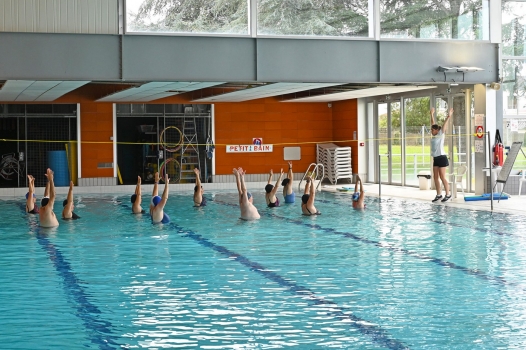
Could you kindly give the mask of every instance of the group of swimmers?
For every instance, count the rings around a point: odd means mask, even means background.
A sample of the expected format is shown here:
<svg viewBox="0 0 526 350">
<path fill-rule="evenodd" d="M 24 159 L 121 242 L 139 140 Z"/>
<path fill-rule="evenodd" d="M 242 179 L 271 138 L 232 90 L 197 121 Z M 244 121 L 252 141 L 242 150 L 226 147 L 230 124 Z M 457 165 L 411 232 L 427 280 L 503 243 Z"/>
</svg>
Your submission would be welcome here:
<svg viewBox="0 0 526 350">
<path fill-rule="evenodd" d="M 44 197 L 42 199 L 40 208 L 37 206 L 36 201 L 35 189 L 34 185 L 35 179 L 32 175 L 28 175 L 28 179 L 29 187 L 28 192 L 26 195 L 26 212 L 32 214 L 39 214 L 40 226 L 45 227 L 54 227 L 59 225 L 57 218 L 53 210 L 53 208 L 56 196 L 54 182 L 54 174 L 52 170 L 48 168 L 45 175 L 47 178 L 47 183 L 45 189 Z M 75 220 L 81 218 L 73 212 L 74 207 L 73 198 L 73 183 L 71 180 L 67 197 L 63 202 L 62 218 L 65 220 Z"/>
<path fill-rule="evenodd" d="M 34 184 L 35 178 L 28 174 L 29 190 L 26 196 L 26 212 L 39 215 L 41 227 L 54 227 L 60 225 L 53 210 L 54 203 L 56 196 L 54 182 L 54 175 L 52 169 L 47 169 L 46 175 L 47 181 L 44 196 L 41 201 L 41 207 L 37 207 Z M 293 190 L 293 181 L 292 162 L 288 162 L 289 168 L 287 174 L 287 178 L 281 181 L 284 173 L 282 168 L 274 186 L 272 184 L 274 172 L 270 169 L 268 183 L 265 187 L 265 195 L 266 203 L 269 208 L 280 207 L 280 202 L 276 194 L 279 188 L 279 182 L 283 187 L 284 203 L 295 203 L 295 194 Z M 171 218 L 163 211 L 168 199 L 170 177 L 166 174 L 164 180 L 165 184 L 162 196 L 158 196 L 158 187 L 160 179 L 158 171 L 154 177 L 154 183 L 149 212 L 153 223 L 169 223 Z M 240 167 L 233 170 L 238 190 L 241 219 L 246 220 L 256 220 L 260 218 L 259 212 L 253 204 L 253 196 L 247 191 L 244 179 L 246 171 Z M 314 181 L 310 175 L 306 177 L 306 184 L 301 204 L 302 214 L 308 216 L 321 214 L 314 205 L 315 193 Z M 66 220 L 79 219 L 78 215 L 73 212 L 74 207 L 73 200 L 73 182 L 70 182 L 67 198 L 63 202 L 62 218 Z M 206 199 L 203 195 L 204 191 L 200 178 L 200 170 L 195 167 L 194 172 L 196 177 L 193 197 L 194 207 L 202 207 L 206 205 Z M 138 175 L 135 193 L 131 196 L 132 214 L 144 214 L 142 207 L 141 177 Z M 362 181 L 358 175 L 353 196 L 353 209 L 364 209 L 364 194 Z"/>
</svg>

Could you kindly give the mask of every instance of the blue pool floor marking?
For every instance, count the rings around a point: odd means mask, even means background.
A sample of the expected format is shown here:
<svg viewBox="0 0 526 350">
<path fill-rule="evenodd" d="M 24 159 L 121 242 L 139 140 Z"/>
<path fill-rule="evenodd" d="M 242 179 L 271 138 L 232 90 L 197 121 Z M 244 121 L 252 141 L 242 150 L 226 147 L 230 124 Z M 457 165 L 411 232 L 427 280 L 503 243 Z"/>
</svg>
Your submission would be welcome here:
<svg viewBox="0 0 526 350">
<path fill-rule="evenodd" d="M 409 349 L 409 347 L 402 342 L 391 338 L 385 330 L 371 323 L 352 314 L 345 313 L 344 311 L 353 311 L 340 307 L 336 303 L 318 296 L 312 291 L 285 278 L 274 272 L 270 271 L 259 263 L 252 261 L 246 257 L 217 244 L 191 230 L 186 229 L 174 223 L 170 223 L 169 226 L 185 236 L 191 238 L 201 245 L 216 251 L 235 261 L 240 263 L 255 272 L 287 289 L 291 292 L 304 298 L 314 305 L 327 305 L 332 307 L 336 310 L 326 312 L 342 320 L 345 319 L 352 321 L 351 325 L 363 334 L 369 336 L 376 343 L 384 347 L 391 349 Z"/>
<path fill-rule="evenodd" d="M 383 249 L 408 255 L 421 260 L 432 262 L 440 266 L 454 269 L 487 281 L 494 282 L 500 285 L 517 286 L 523 291 L 525 287 L 513 283 L 507 282 L 504 278 L 496 276 L 491 276 L 479 270 L 466 267 L 442 259 L 420 254 L 420 253 L 403 248 L 398 247 L 361 237 L 353 233 L 337 231 L 332 228 L 325 228 L 317 224 L 309 223 L 299 219 L 292 219 L 276 215 L 276 214 L 267 212 L 261 213 L 260 211 L 260 215 L 276 218 L 292 223 L 345 237 L 367 244 L 371 244 Z M 219 201 L 213 201 L 220 204 L 237 207 L 237 205 Z"/>
<path fill-rule="evenodd" d="M 93 304 L 89 300 L 88 295 L 80 284 L 70 264 L 64 257 L 60 250 L 41 232 L 41 228 L 36 228 L 36 237 L 43 250 L 46 251 L 56 270 L 63 281 L 63 286 L 66 293 L 75 302 L 76 316 L 80 318 L 88 331 L 87 333 L 91 342 L 96 345 L 102 350 L 111 350 L 117 348 L 125 348 L 124 345 L 115 342 L 116 337 L 112 335 L 112 324 L 95 316 L 97 314 L 101 314 L 101 311 Z"/>
</svg>

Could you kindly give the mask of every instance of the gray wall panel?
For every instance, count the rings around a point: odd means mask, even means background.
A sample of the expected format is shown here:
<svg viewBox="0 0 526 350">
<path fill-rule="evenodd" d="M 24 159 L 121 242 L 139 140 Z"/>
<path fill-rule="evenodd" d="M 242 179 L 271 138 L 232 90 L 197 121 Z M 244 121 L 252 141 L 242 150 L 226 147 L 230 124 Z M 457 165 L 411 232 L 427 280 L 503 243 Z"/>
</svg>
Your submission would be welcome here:
<svg viewBox="0 0 526 350">
<path fill-rule="evenodd" d="M 378 43 L 374 41 L 329 40 L 287 39 L 263 39 L 259 38 L 257 50 L 258 73 L 258 81 L 276 82 L 280 81 L 295 82 L 363 82 L 377 81 L 378 74 L 377 47 Z"/>
<path fill-rule="evenodd" d="M 0 53 L 0 80 L 104 80 L 119 80 L 119 36 L 104 35 L 70 34 L 44 34 L 22 33 L 1 33 L 0 38 L 0 47 L 4 48 Z"/>
<path fill-rule="evenodd" d="M 498 50 L 496 44 L 468 42 L 428 42 L 394 41 L 381 41 L 380 46 L 380 63 L 381 67 L 380 82 L 419 82 L 432 83 L 433 79 L 438 82 L 444 82 L 444 74 L 436 71 L 438 66 L 472 66 L 483 68 L 485 71 L 465 73 L 465 82 L 478 83 L 497 81 L 498 71 Z M 446 73 L 447 82 L 458 81 L 462 81 L 462 73 Z"/>
<path fill-rule="evenodd" d="M 255 40 L 251 38 L 199 37 L 156 36 L 150 35 L 144 36 L 131 35 L 123 37 L 123 76 L 125 80 L 181 81 L 208 81 L 212 82 L 219 81 L 254 81 L 256 69 L 255 54 Z"/>
</svg>

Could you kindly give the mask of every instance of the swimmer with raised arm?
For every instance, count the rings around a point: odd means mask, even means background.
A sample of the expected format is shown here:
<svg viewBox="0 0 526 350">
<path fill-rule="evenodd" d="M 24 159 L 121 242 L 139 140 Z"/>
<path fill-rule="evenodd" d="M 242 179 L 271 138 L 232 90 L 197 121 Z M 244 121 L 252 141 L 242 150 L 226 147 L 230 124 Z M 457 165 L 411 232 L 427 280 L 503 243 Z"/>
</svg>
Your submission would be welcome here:
<svg viewBox="0 0 526 350">
<path fill-rule="evenodd" d="M 138 176 L 135 192 L 131 197 L 132 209 L 132 213 L 135 214 L 141 214 L 145 213 L 141 206 L 142 199 L 141 184 L 141 178 L 142 177 Z"/>
<path fill-rule="evenodd" d="M 283 194 L 285 202 L 286 203 L 294 203 L 295 201 L 295 194 L 293 190 L 293 177 L 292 166 L 292 162 L 288 161 L 289 167 L 287 175 L 287 178 L 282 181 L 283 190 Z"/>
<path fill-rule="evenodd" d="M 449 165 L 448 157 L 444 149 L 444 142 L 447 123 L 453 112 L 453 108 L 450 108 L 449 112 L 442 126 L 435 124 L 435 117 L 434 119 L 435 109 L 431 108 L 430 112 L 431 118 L 431 132 L 432 136 L 431 143 L 431 151 L 433 159 L 433 174 L 436 191 L 436 196 L 431 202 L 436 202 L 442 198 L 442 194 L 440 181 L 442 181 L 446 194 L 444 198 L 440 202 L 447 202 L 451 197 L 448 180 L 446 178 L 446 170 Z"/>
<path fill-rule="evenodd" d="M 239 196 L 239 202 L 241 214 L 241 219 L 246 220 L 254 220 L 261 219 L 256 207 L 253 204 L 253 198 L 250 193 L 246 189 L 244 179 L 245 171 L 241 167 L 238 169 L 233 168 L 233 172 L 236 178 L 236 182 L 238 190 Z"/>
<path fill-rule="evenodd" d="M 194 172 L 196 176 L 196 180 L 194 190 L 194 207 L 199 207 L 206 206 L 206 198 L 203 196 L 204 190 L 201 183 L 200 176 L 200 171 L 198 168 L 194 168 Z"/>
<path fill-rule="evenodd" d="M 70 184 L 67 199 L 63 201 L 63 207 L 62 218 L 66 220 L 70 220 L 71 219 L 75 220 L 80 218 L 77 214 L 73 212 L 74 207 L 73 198 L 73 187 L 74 185 L 72 181 L 70 181 Z"/>
<path fill-rule="evenodd" d="M 162 197 L 158 196 L 159 173 L 157 171 L 155 174 L 154 189 L 153 187 L 152 199 L 150 207 L 150 214 L 152 219 L 152 223 L 156 224 L 161 223 L 166 224 L 170 222 L 169 216 L 164 212 L 164 208 L 167 202 L 169 189 L 169 178 L 167 173 L 165 176 L 165 185 Z"/>
<path fill-rule="evenodd" d="M 266 191 L 265 197 L 267 205 L 269 208 L 278 207 L 279 205 L 279 200 L 276 195 L 278 188 L 280 182 L 283 175 L 283 170 L 282 168 L 279 176 L 274 186 L 271 184 L 273 175 L 273 171 L 271 168 L 269 175 L 268 183 L 265 187 L 265 191 Z"/>
<path fill-rule="evenodd" d="M 304 194 L 302 197 L 302 204 L 301 206 L 303 215 L 309 216 L 322 214 L 317 210 L 315 206 L 314 207 L 315 193 L 314 182 L 311 176 L 306 177 L 306 184 Z"/>
<path fill-rule="evenodd" d="M 47 178 L 48 182 L 47 182 L 44 196 L 41 201 L 41 207 L 39 211 L 40 227 L 55 227 L 60 225 L 53 210 L 56 194 L 55 195 L 54 179 L 54 175 L 52 170 L 48 168 L 45 175 Z"/>
<path fill-rule="evenodd" d="M 359 175 L 357 175 L 356 178 L 356 182 L 354 191 L 352 199 L 353 200 L 352 204 L 353 208 L 357 210 L 360 209 L 364 209 L 365 208 L 365 204 L 364 202 L 365 196 L 363 188 L 363 184 L 361 179 Z M 360 186 L 360 190 L 358 193 L 358 183 Z"/>
<path fill-rule="evenodd" d="M 37 205 L 36 204 L 36 196 L 34 192 L 34 183 L 35 179 L 32 175 L 28 175 L 28 192 L 26 195 L 26 212 L 32 214 L 37 214 L 39 213 L 39 209 Z"/>
</svg>

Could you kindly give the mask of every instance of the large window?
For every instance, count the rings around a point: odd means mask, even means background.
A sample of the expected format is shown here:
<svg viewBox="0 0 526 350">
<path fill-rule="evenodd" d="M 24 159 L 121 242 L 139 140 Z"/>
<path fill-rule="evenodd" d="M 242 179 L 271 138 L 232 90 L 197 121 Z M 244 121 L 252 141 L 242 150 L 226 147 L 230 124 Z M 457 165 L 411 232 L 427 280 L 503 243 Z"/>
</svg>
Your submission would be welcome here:
<svg viewBox="0 0 526 350">
<path fill-rule="evenodd" d="M 508 1 L 502 0 L 502 52 L 503 56 L 525 56 L 524 46 L 525 40 L 526 12 L 526 2 Z"/>
<path fill-rule="evenodd" d="M 216 0 L 185 0 L 177 1 L 155 0 L 126 0 L 126 13 L 127 24 L 126 31 L 131 32 L 185 33 L 196 33 L 249 34 L 248 23 L 248 0 L 230 0 L 226 1 Z"/>
<path fill-rule="evenodd" d="M 266 0 L 258 0 L 258 35 L 285 35 L 308 36 L 332 36 L 365 37 L 369 36 L 368 5 L 369 0 L 340 0 L 326 1 L 322 0 L 300 1 Z"/>
<path fill-rule="evenodd" d="M 400 0 L 389 1 L 385 0 L 380 0 L 380 17 L 381 37 L 388 38 L 407 38 L 440 39 L 479 40 L 489 40 L 489 4 L 487 0 L 473 0 L 413 1 L 409 2 Z"/>
</svg>

